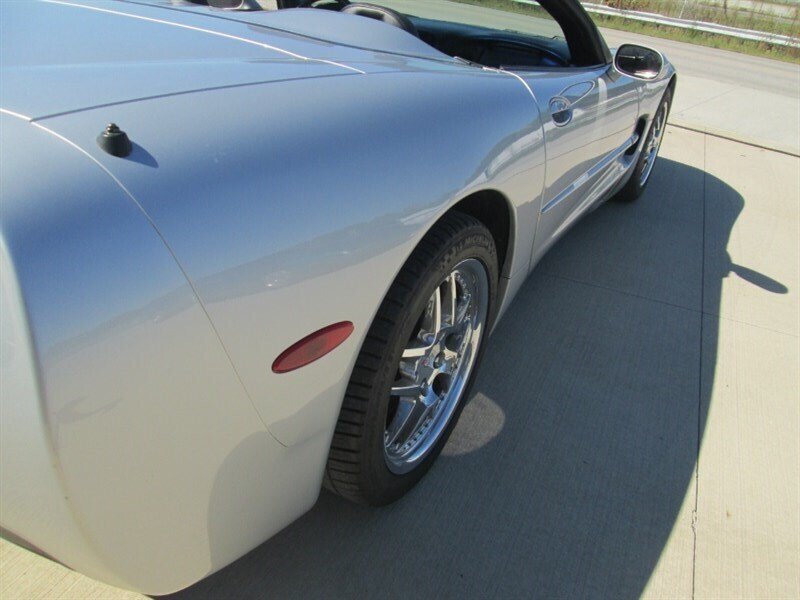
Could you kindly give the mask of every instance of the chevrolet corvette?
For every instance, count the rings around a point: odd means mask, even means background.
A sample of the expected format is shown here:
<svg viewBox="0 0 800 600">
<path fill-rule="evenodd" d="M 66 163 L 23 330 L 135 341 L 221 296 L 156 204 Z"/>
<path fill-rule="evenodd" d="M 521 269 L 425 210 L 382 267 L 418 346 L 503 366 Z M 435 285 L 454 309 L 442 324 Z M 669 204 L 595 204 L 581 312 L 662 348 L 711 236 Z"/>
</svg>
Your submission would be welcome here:
<svg viewBox="0 0 800 600">
<path fill-rule="evenodd" d="M 643 195 L 655 166 L 676 84 L 675 70 L 659 51 L 629 43 L 611 51 L 578 0 L 527 1 L 377 0 L 368 4 L 343 0 L 35 0 L 0 3 L 0 258 L 1 321 L 0 520 L 2 535 L 102 581 L 154 595 L 181 589 L 239 558 L 313 507 L 322 487 L 353 501 L 379 506 L 395 501 L 416 485 L 437 459 L 463 409 L 492 329 L 544 253 L 578 220 L 610 198 L 629 203 Z"/>
</svg>

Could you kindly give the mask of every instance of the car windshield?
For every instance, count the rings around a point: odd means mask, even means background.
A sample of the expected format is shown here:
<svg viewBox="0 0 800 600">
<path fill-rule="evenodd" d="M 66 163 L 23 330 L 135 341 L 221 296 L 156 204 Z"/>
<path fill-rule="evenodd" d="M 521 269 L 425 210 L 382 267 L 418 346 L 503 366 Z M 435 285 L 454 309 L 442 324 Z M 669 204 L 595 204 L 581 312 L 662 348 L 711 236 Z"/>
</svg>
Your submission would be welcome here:
<svg viewBox="0 0 800 600">
<path fill-rule="evenodd" d="M 516 32 L 540 37 L 565 39 L 560 25 L 537 3 L 532 1 L 508 0 L 377 0 L 369 3 L 392 9 L 413 17 L 450 22 Z"/>
</svg>

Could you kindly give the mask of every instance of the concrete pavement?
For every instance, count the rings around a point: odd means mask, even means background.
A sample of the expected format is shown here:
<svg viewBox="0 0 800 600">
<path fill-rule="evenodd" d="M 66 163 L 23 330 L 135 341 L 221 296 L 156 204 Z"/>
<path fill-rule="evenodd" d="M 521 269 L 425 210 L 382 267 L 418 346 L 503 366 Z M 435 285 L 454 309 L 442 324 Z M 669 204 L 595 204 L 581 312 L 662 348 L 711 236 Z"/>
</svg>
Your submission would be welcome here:
<svg viewBox="0 0 800 600">
<path fill-rule="evenodd" d="M 60 599 L 81 600 L 98 599 L 119 600 L 132 600 L 143 599 L 141 595 L 111 587 L 86 577 L 10 543 L 0 538 L 0 598 L 5 600 Z"/>
</svg>

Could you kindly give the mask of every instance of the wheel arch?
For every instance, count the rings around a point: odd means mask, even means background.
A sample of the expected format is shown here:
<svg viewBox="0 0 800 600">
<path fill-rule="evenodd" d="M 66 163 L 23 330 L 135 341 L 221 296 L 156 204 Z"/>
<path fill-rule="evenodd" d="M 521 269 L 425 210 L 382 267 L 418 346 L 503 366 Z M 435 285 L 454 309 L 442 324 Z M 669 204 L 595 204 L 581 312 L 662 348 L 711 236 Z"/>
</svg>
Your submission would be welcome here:
<svg viewBox="0 0 800 600">
<path fill-rule="evenodd" d="M 515 216 L 511 203 L 503 193 L 493 189 L 488 189 L 472 193 L 454 204 L 447 212 L 456 211 L 467 214 L 475 218 L 485 225 L 493 237 L 498 255 L 500 277 L 509 277 L 513 256 L 515 237 Z"/>
</svg>

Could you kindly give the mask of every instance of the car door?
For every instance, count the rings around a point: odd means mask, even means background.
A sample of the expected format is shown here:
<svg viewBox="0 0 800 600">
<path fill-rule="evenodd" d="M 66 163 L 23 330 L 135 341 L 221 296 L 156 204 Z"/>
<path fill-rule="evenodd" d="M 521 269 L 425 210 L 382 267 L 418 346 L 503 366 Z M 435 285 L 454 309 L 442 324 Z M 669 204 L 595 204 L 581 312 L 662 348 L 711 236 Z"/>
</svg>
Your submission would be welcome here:
<svg viewBox="0 0 800 600">
<path fill-rule="evenodd" d="M 623 173 L 625 164 L 625 153 L 635 144 L 637 137 L 635 132 L 639 109 L 637 86 L 633 80 L 619 75 L 608 64 L 594 67 L 546 69 L 520 71 L 516 73 L 527 83 L 535 97 L 543 118 L 547 166 L 534 252 L 534 262 L 582 214 L 593 205 L 616 181 Z"/>
<path fill-rule="evenodd" d="M 536 227 L 532 265 L 569 225 L 590 208 L 623 174 L 626 163 L 624 156 L 636 139 L 635 130 L 639 116 L 638 85 L 632 78 L 620 74 L 611 66 L 612 56 L 598 29 L 578 0 L 526 0 L 515 4 L 513 9 L 498 2 L 486 7 L 478 3 L 422 2 L 415 0 L 381 0 L 378 4 L 390 6 L 410 17 L 421 39 L 446 54 L 487 69 L 508 73 L 520 79 L 533 94 L 543 120 L 546 152 L 546 181 L 537 221 L 530 226 Z"/>
</svg>

